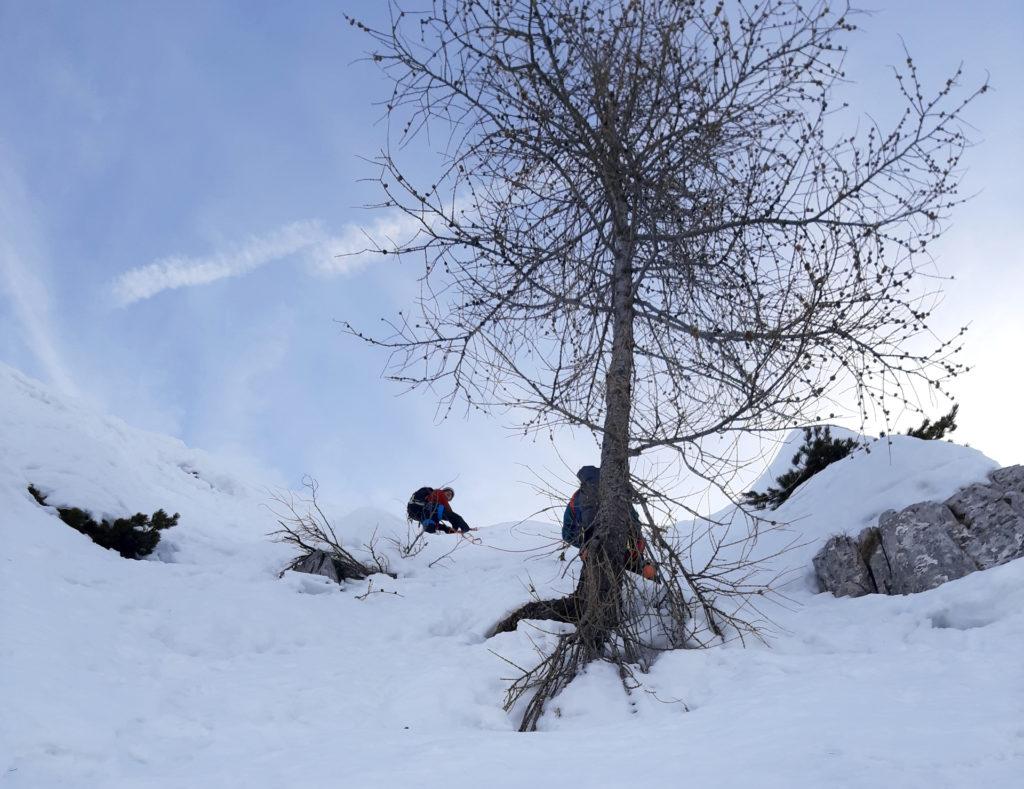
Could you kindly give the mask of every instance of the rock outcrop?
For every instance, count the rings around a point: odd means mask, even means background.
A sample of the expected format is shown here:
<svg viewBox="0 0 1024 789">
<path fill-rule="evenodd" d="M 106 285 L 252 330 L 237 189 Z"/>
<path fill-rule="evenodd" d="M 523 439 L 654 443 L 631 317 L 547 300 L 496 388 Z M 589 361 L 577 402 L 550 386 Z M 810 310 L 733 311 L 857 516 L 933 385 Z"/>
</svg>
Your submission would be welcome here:
<svg viewBox="0 0 1024 789">
<path fill-rule="evenodd" d="M 347 580 L 361 580 L 378 573 L 397 578 L 396 574 L 388 570 L 386 563 L 377 560 L 371 565 L 365 564 L 343 549 L 340 548 L 334 552 L 317 549 L 312 550 L 296 559 L 285 568 L 287 570 L 324 576 L 338 583 L 342 583 Z"/>
<path fill-rule="evenodd" d="M 819 579 L 827 579 L 827 588 L 825 580 L 821 581 L 823 587 L 837 596 L 859 596 L 875 592 L 876 588 L 872 575 L 861 555 L 858 543 L 852 538 L 846 535 L 839 535 L 830 539 L 813 560 L 815 571 Z"/>
<path fill-rule="evenodd" d="M 813 562 L 820 588 L 837 596 L 858 596 L 871 593 L 904 594 L 924 591 L 979 569 L 986 569 L 1024 556 L 1024 466 L 1019 465 L 996 470 L 989 475 L 989 482 L 973 484 L 959 491 L 943 503 L 922 502 L 898 511 L 887 511 L 881 515 L 877 526 L 864 529 L 856 539 L 846 535 L 838 535 L 830 539 L 814 558 Z"/>
<path fill-rule="evenodd" d="M 326 551 L 320 550 L 315 550 L 297 560 L 288 568 L 296 572 L 314 574 L 324 576 L 336 582 L 341 583 L 350 575 L 346 573 L 344 565 L 336 558 Z"/>
</svg>

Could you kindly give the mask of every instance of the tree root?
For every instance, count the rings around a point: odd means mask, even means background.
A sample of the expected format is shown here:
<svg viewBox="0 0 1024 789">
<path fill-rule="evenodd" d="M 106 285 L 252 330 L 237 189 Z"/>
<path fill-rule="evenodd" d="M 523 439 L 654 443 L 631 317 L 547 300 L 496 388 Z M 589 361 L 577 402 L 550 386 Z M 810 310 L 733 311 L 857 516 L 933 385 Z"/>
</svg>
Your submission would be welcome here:
<svg viewBox="0 0 1024 789">
<path fill-rule="evenodd" d="M 576 595 L 572 594 L 562 598 L 530 601 L 512 612 L 491 627 L 486 634 L 487 639 L 501 633 L 516 631 L 519 621 L 526 620 L 544 620 L 575 624 L 579 622 L 579 603 Z"/>
</svg>

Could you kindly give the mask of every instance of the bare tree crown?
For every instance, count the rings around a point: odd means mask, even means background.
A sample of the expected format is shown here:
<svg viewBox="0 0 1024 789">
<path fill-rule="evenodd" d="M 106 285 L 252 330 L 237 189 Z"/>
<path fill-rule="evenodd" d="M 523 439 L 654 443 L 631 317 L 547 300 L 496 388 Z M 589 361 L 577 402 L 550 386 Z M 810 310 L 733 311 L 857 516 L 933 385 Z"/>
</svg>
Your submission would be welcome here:
<svg viewBox="0 0 1024 789">
<path fill-rule="evenodd" d="M 723 431 L 778 429 L 813 417 L 822 397 L 852 383 L 861 408 L 887 411 L 915 380 L 937 387 L 961 368 L 948 358 L 949 343 L 910 352 L 910 340 L 925 331 L 928 311 L 917 277 L 957 195 L 957 166 L 966 143 L 959 112 L 976 94 L 954 97 L 958 74 L 926 98 L 909 57 L 897 81 L 907 104 L 900 120 L 888 131 L 871 124 L 848 136 L 830 137 L 831 94 L 842 73 L 842 35 L 853 29 L 850 10 L 821 3 L 711 3 L 664 0 L 501 0 L 490 2 L 435 0 L 429 11 L 411 14 L 392 4 L 392 25 L 369 33 L 377 46 L 372 55 L 394 84 L 386 110 L 401 126 L 395 146 L 426 130 L 445 132 L 440 171 L 428 186 L 411 183 L 390 146 L 379 158 L 386 204 L 419 222 L 419 232 L 410 243 L 381 244 L 382 253 L 425 253 L 427 268 L 419 310 L 397 322 L 395 336 L 375 340 L 393 350 L 391 375 L 405 383 L 438 387 L 449 406 L 460 396 L 475 406 L 515 405 L 532 411 L 529 426 L 569 423 L 605 433 L 606 379 L 612 367 L 617 284 L 623 286 L 632 331 L 629 453 L 635 456 L 653 447 L 684 445 Z"/>
</svg>

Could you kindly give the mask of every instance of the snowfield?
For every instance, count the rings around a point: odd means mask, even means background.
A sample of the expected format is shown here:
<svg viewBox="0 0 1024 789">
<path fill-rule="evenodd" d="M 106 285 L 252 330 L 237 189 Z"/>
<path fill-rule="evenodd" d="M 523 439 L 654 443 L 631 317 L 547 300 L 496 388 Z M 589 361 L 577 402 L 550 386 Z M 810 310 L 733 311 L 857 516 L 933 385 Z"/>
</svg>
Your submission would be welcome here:
<svg viewBox="0 0 1024 789">
<path fill-rule="evenodd" d="M 670 653 L 658 660 L 643 689 L 627 697 L 611 668 L 597 664 L 550 705 L 540 732 L 523 736 L 500 706 L 513 663 L 528 665 L 553 636 L 529 625 L 486 641 L 483 634 L 503 613 L 527 599 L 531 587 L 546 595 L 572 587 L 558 556 L 556 523 L 482 528 L 480 546 L 439 534 L 416 558 L 391 557 L 397 580 L 382 576 L 340 587 L 318 577 L 279 572 L 294 553 L 266 537 L 275 527 L 266 486 L 235 475 L 211 457 L 170 438 L 138 431 L 0 365 L 0 788 L 352 787 L 614 787 L 640 785 L 702 787 L 1020 787 L 1024 771 L 1024 559 L 968 576 L 918 596 L 839 599 L 814 592 L 809 559 L 829 534 L 858 531 L 887 509 L 947 496 L 995 466 L 977 451 L 947 443 L 898 438 L 835 464 L 804 485 L 776 516 L 792 523 L 787 533 L 767 537 L 765 549 L 795 539 L 802 544 L 779 561 L 795 569 L 785 590 L 791 602 L 770 609 L 778 628 L 769 645 Z M 29 482 L 48 494 L 49 502 L 116 516 L 161 508 L 182 514 L 151 559 L 132 562 L 92 544 L 28 495 Z M 327 500 L 339 531 L 356 548 L 374 533 L 406 535 L 402 514 L 361 510 L 348 514 Z M 473 492 L 460 492 L 460 509 L 472 522 Z"/>
</svg>

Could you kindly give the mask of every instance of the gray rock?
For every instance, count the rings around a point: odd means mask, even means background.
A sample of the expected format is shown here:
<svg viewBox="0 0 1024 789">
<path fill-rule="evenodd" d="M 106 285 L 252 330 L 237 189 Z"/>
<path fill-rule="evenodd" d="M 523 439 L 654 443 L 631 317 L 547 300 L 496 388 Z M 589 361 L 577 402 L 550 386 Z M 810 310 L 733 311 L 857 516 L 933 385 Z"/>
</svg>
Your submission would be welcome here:
<svg viewBox="0 0 1024 789">
<path fill-rule="evenodd" d="M 904 594 L 924 591 L 979 569 L 986 569 L 1024 556 L 1024 466 L 1018 465 L 991 472 L 988 483 L 977 483 L 960 490 L 943 504 L 929 502 L 916 504 L 901 511 L 888 510 L 879 516 L 878 526 L 864 528 L 855 541 L 844 535 L 831 538 L 813 559 L 821 588 L 839 596 L 857 596 L 869 593 Z"/>
<path fill-rule="evenodd" d="M 858 550 L 862 560 L 866 565 L 870 573 L 875 590 L 880 593 L 892 594 L 892 574 L 888 559 L 882 546 L 880 529 L 876 527 L 866 527 L 857 537 Z M 883 516 L 895 516 L 895 511 L 887 511 Z"/>
<path fill-rule="evenodd" d="M 958 526 L 958 522 L 949 508 L 940 503 L 927 502 L 912 505 L 894 515 L 887 513 L 879 520 L 880 542 L 891 571 L 891 594 L 907 594 L 928 590 L 978 569 L 977 563 L 967 555 L 954 538 L 954 531 Z"/>
<path fill-rule="evenodd" d="M 890 509 L 882 512 L 879 517 L 878 522 L 878 526 L 880 527 L 884 524 L 894 519 L 898 515 L 898 511 L 894 509 Z"/>
<path fill-rule="evenodd" d="M 873 593 L 876 589 L 867 566 L 862 559 L 856 542 L 847 535 L 838 535 L 831 538 L 813 559 L 814 568 L 822 591 L 829 591 L 836 596 L 850 596 L 855 597 Z"/>
<path fill-rule="evenodd" d="M 1013 491 L 1018 493 L 1024 495 L 1024 466 L 1020 465 L 1016 465 L 998 469 L 990 473 L 989 477 L 993 484 L 1007 491 Z"/>
<path fill-rule="evenodd" d="M 963 489 L 947 500 L 946 504 L 956 517 L 957 521 L 952 531 L 953 536 L 965 552 L 974 559 L 980 569 L 986 569 L 1006 562 L 1024 555 L 1024 493 L 1014 488 L 1017 480 L 1008 474 L 997 477 L 994 473 L 992 485 L 974 484 Z M 1020 466 L 999 470 L 1009 472 L 1015 468 L 1024 471 Z M 1024 472 L 1019 481 L 1024 485 Z M 1003 480 L 1010 484 L 1004 487 Z"/>
<path fill-rule="evenodd" d="M 297 572 L 321 575 L 340 583 L 343 581 L 344 577 L 340 563 L 330 554 L 321 550 L 315 550 L 293 563 L 290 569 Z"/>
</svg>

